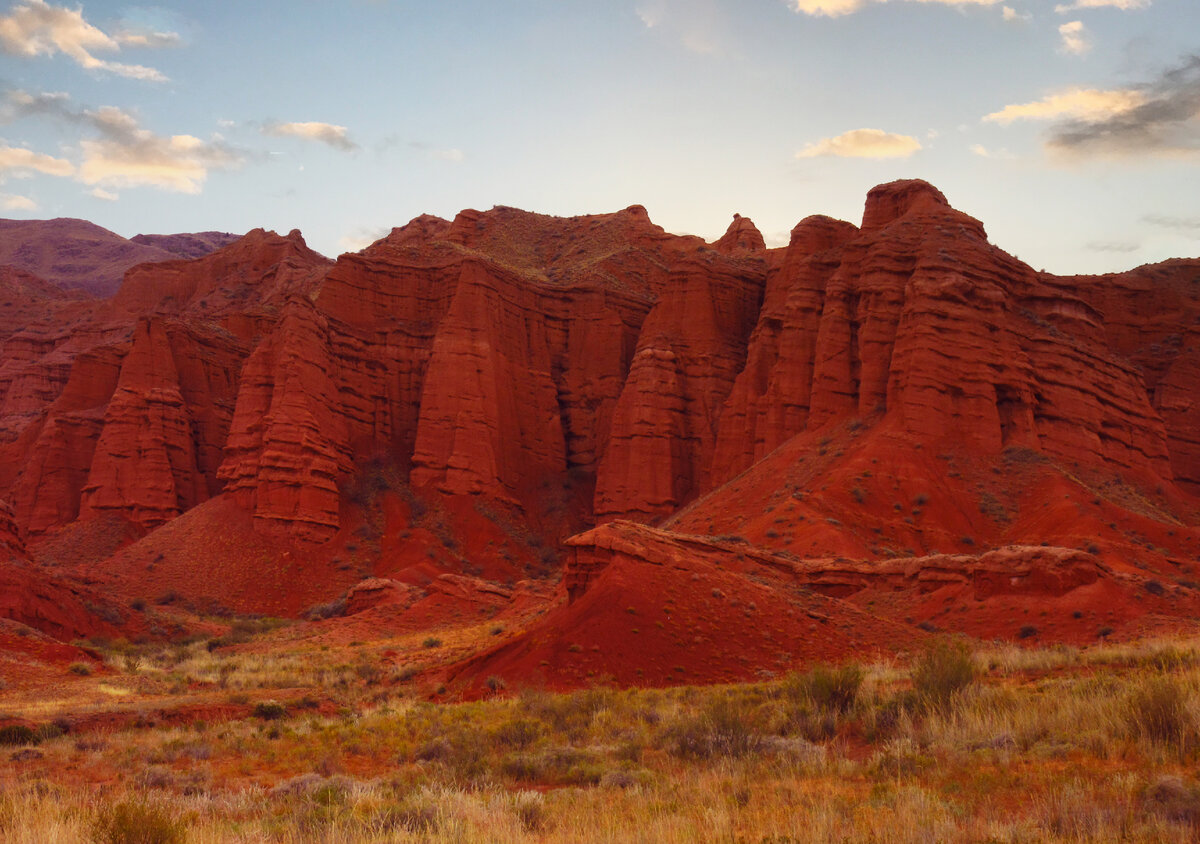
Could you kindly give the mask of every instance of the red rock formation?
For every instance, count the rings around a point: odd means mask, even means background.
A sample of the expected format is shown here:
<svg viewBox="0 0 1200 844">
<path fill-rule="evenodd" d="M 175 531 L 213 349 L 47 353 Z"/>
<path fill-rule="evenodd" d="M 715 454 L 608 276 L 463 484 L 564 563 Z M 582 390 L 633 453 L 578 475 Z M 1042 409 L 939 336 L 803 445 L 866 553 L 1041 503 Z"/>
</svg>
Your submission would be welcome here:
<svg viewBox="0 0 1200 844">
<path fill-rule="evenodd" d="M 746 341 L 757 317 L 767 265 L 760 255 L 728 260 L 707 251 L 680 261 L 642 328 L 633 362 L 614 414 L 607 450 L 598 471 L 595 510 L 598 517 L 650 519 L 668 514 L 694 496 L 704 484 L 717 438 L 720 409 L 744 364 Z"/>
<path fill-rule="evenodd" d="M 178 260 L 138 265 L 129 270 L 112 301 L 115 310 L 131 314 L 142 314 L 160 311 L 179 313 L 191 310 L 208 318 L 232 311 L 243 311 L 264 303 L 279 303 L 293 296 L 309 294 L 332 262 L 308 248 L 299 232 L 294 230 L 285 237 L 258 228 L 226 246 L 195 260 Z"/>
<path fill-rule="evenodd" d="M 328 320 L 308 302 L 300 299 L 288 308 L 277 331 L 261 344 L 247 362 L 226 447 L 226 458 L 217 475 L 225 482 L 229 496 L 247 510 L 265 530 L 308 540 L 326 540 L 335 533 L 339 524 L 340 495 L 338 482 L 352 467 L 347 426 L 338 401 L 338 368 L 331 354 Z"/>
<path fill-rule="evenodd" d="M 765 242 L 760 232 L 751 220 L 736 213 L 733 220 L 724 235 L 713 244 L 713 248 L 724 254 L 735 254 L 741 252 L 759 252 L 765 250 Z"/>
<path fill-rule="evenodd" d="M 122 361 L 119 381 L 106 409 L 81 500 L 80 516 L 119 512 L 142 527 L 152 527 L 171 519 L 219 490 L 216 474 L 222 458 L 241 360 L 246 351 L 222 334 L 199 331 L 153 319 L 138 322 L 130 350 Z"/>
<path fill-rule="evenodd" d="M 0 500 L 0 559 L 13 556 L 24 556 L 25 548 L 11 507 L 4 501 Z"/>
<path fill-rule="evenodd" d="M 1051 291 L 1050 302 L 1077 299 L 1087 303 L 1100 342 L 1136 366 L 1149 401 L 1165 426 L 1171 468 L 1175 481 L 1194 493 L 1200 493 L 1200 407 L 1196 399 L 1196 386 L 1200 379 L 1200 260 L 1177 260 L 1137 268 L 1131 272 L 1098 276 L 1057 277 L 1045 275 L 1041 278 Z M 1057 309 L 1050 303 L 1046 319 L 1057 319 Z"/>
<path fill-rule="evenodd" d="M 295 612 L 340 594 L 358 577 L 374 573 L 421 586 L 460 569 L 506 581 L 553 564 L 556 540 L 601 520 L 674 518 L 682 531 L 736 534 L 808 556 L 878 559 L 1054 538 L 1083 547 L 1094 534 L 1106 544 L 1102 561 L 1125 577 L 1141 567 L 1170 572 L 1192 537 L 1181 523 L 1176 538 L 1136 522 L 1155 541 L 1123 538 L 1103 526 L 1132 516 L 1186 523 L 1200 479 L 1200 413 L 1193 400 L 1199 372 L 1197 262 L 1173 262 L 1113 276 L 1077 280 L 1040 274 L 988 243 L 983 227 L 926 183 L 906 180 L 871 190 L 860 227 L 818 216 L 799 223 L 786 250 L 767 250 L 754 224 L 739 215 L 715 244 L 665 233 L 639 205 L 611 214 L 560 219 L 507 208 L 462 212 L 452 221 L 422 215 L 358 253 L 330 262 L 308 249 L 299 235 L 257 231 L 204 257 L 135 266 L 110 302 L 70 300 L 34 278 L 0 273 L 0 345 L 0 490 L 34 555 L 77 518 L 155 531 L 108 562 L 114 588 L 132 596 L 135 582 L 176 589 L 182 562 L 149 563 L 142 552 L 171 556 L 170 541 L 194 543 L 211 524 L 194 513 L 236 513 L 263 548 L 298 541 L 305 586 L 266 602 L 255 588 L 289 589 L 287 574 L 224 547 L 203 559 L 238 585 L 237 607 Z M 651 552 L 626 555 L 606 594 L 623 601 Z M 368 538 L 351 572 L 330 563 L 361 529 Z M 427 608 L 474 600 L 443 583 Z M 387 485 L 358 497 L 371 466 L 387 467 Z M 1048 506 L 1034 508 L 1008 479 L 1023 480 Z M 968 589 L 975 575 L 936 587 Z"/>
<path fill-rule="evenodd" d="M 989 244 L 979 222 L 949 207 L 941 193 L 923 182 L 900 182 L 875 188 L 868 197 L 861 231 L 817 219 L 799 225 L 779 273 L 773 277 L 748 355 L 749 361 L 723 412 L 712 475 L 715 484 L 727 479 L 794 434 L 854 416 L 893 415 L 904 429 L 931 442 L 950 442 L 991 455 L 1008 446 L 1031 446 L 1063 459 L 1108 464 L 1166 480 L 1172 477 L 1163 422 L 1151 405 L 1136 370 L 1105 344 L 1095 309 L 1061 288 L 1051 289 L 1032 270 Z"/>
</svg>

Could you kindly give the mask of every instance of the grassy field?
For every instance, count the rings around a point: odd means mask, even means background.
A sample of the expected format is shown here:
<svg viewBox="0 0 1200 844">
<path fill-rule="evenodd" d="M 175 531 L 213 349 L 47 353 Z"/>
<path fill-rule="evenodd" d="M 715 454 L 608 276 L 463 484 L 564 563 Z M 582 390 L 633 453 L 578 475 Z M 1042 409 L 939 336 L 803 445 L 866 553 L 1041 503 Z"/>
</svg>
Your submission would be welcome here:
<svg viewBox="0 0 1200 844">
<path fill-rule="evenodd" d="M 109 657 L 123 672 L 102 682 L 187 700 L 201 681 L 242 708 L 238 717 L 72 730 L 61 716 L 27 730 L 0 730 L 0 838 L 7 842 L 695 842 L 889 842 L 1194 841 L 1200 833 L 1200 641 L 1160 641 L 1041 650 L 1002 646 L 972 650 L 958 640 L 940 639 L 908 662 L 820 668 L 752 685 L 621 690 L 599 687 L 567 694 L 502 689 L 490 700 L 446 705 L 427 703 L 405 679 L 372 668 L 369 655 L 335 669 L 293 653 L 223 656 L 196 645 Z M 249 696 L 246 688 L 280 690 L 279 677 L 338 684 L 337 696 Z"/>
</svg>

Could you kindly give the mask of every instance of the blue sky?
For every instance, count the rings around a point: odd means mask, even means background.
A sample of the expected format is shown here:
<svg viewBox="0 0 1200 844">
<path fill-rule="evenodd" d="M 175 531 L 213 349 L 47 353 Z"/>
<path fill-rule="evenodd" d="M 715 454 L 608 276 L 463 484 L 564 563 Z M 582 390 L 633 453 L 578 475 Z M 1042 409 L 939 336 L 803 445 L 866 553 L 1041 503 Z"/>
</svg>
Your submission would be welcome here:
<svg viewBox="0 0 1200 844">
<path fill-rule="evenodd" d="M 865 191 L 879 182 L 918 176 L 939 185 L 955 206 L 985 221 L 992 241 L 1037 267 L 1057 272 L 1103 272 L 1200 251 L 1200 2 L 1189 0 L 516 0 L 509 2 L 345 0 L 131 4 L 18 0 L 0 8 L 0 215 L 23 218 L 82 217 L 121 233 L 301 228 L 312 247 L 331 255 L 359 247 L 422 212 L 451 217 L 461 208 L 506 205 L 562 215 L 605 212 L 640 203 L 667 230 L 717 238 L 735 212 L 750 216 L 774 245 L 803 217 L 818 212 L 859 222 Z"/>
</svg>

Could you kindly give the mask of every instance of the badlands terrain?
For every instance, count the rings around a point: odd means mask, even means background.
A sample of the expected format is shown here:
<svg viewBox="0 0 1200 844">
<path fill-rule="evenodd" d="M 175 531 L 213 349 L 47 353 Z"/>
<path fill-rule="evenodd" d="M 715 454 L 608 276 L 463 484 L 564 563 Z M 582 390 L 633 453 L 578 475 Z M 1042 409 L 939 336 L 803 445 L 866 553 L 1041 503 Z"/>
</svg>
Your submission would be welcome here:
<svg viewBox="0 0 1200 844">
<path fill-rule="evenodd" d="M 124 840 L 122 829 L 159 829 L 159 840 L 967 841 L 1190 840 L 1200 819 L 1195 763 L 1200 746 L 1200 260 L 1174 260 L 1113 275 L 1061 277 L 1037 271 L 988 241 L 984 227 L 924 181 L 900 181 L 870 191 L 860 224 L 809 216 L 774 250 L 745 216 L 714 242 L 665 232 L 640 208 L 562 219 L 505 207 L 417 218 L 361 251 L 331 260 L 309 249 L 299 231 L 120 236 L 80 220 L 0 221 L 0 773 L 0 829 L 8 840 Z"/>
</svg>

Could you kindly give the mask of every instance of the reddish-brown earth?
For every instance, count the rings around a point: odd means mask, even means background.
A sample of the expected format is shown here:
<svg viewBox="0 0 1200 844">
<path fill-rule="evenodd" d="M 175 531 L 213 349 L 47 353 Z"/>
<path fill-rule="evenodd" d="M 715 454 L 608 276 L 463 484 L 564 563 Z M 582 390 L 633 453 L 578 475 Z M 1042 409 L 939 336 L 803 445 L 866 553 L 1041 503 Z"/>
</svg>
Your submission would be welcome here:
<svg viewBox="0 0 1200 844">
<path fill-rule="evenodd" d="M 1059 277 L 1037 272 L 988 242 L 984 227 L 923 181 L 881 184 L 868 195 L 861 226 L 817 216 L 799 222 L 786 248 L 768 249 L 753 222 L 738 215 L 717 242 L 663 232 L 639 205 L 611 214 L 558 219 L 505 207 L 416 219 L 363 250 L 330 261 L 308 249 L 299 233 L 138 237 L 134 245 L 168 259 L 129 268 L 111 299 L 74 298 L 48 282 L 53 230 L 38 235 L 42 255 L 0 275 L 0 494 L 0 547 L 28 557 L 48 583 L 93 587 L 122 600 L 162 600 L 183 610 L 317 614 L 319 629 L 419 631 L 504 619 L 505 636 L 444 673 L 451 687 L 477 691 L 488 677 L 571 686 L 607 678 L 643 684 L 743 679 L 817 660 L 906 647 L 936 629 L 1012 639 L 1079 642 L 1195 618 L 1200 598 L 1200 260 L 1177 260 L 1109 276 Z M 81 277 L 93 236 L 92 274 L 114 265 L 117 247 L 82 223 L 63 230 Z"/>
</svg>

